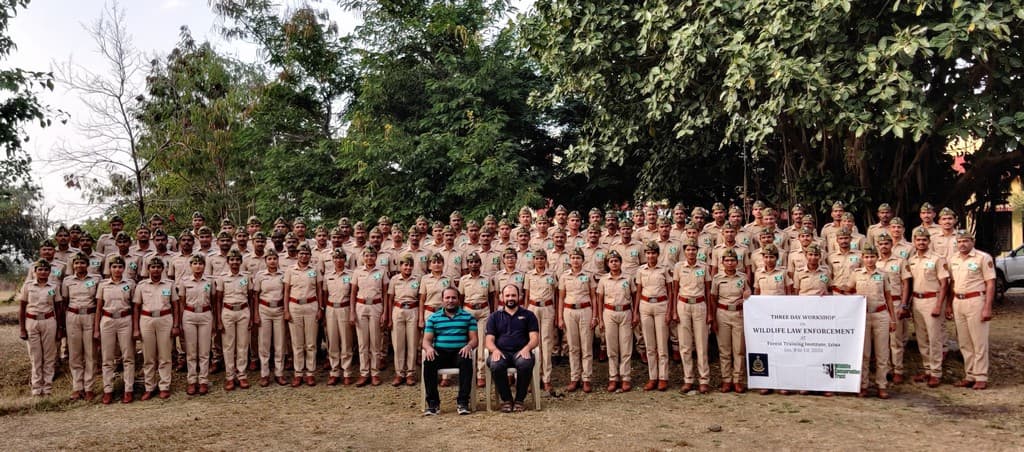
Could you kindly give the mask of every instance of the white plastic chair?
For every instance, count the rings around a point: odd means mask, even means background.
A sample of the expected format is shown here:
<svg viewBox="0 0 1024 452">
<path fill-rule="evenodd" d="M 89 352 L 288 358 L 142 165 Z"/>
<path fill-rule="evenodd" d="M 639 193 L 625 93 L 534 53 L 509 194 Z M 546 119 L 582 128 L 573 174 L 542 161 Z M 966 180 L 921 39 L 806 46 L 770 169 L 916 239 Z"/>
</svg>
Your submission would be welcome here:
<svg viewBox="0 0 1024 452">
<path fill-rule="evenodd" d="M 421 408 L 425 410 L 427 407 L 426 395 L 425 372 L 424 360 L 421 359 L 421 379 L 420 383 L 421 391 Z M 438 368 L 438 376 L 455 376 L 454 380 L 456 385 L 456 390 L 458 387 L 458 377 L 461 371 L 457 368 Z M 470 383 L 470 399 L 469 408 L 471 412 L 476 411 L 477 397 L 477 392 L 476 381 Z M 473 361 L 473 372 L 475 372 L 476 364 L 475 355 Z M 421 349 L 421 356 L 424 354 Z"/>
<path fill-rule="evenodd" d="M 531 385 L 535 404 L 534 411 L 541 411 L 541 405 L 540 366 L 538 353 L 540 347 L 536 347 L 532 351 L 534 362 Z M 489 367 L 485 373 L 486 386 L 485 387 L 486 394 L 485 398 L 486 402 L 486 408 L 488 412 L 492 411 L 492 403 L 491 403 L 493 391 L 492 384 L 492 377 Z M 517 368 L 511 367 L 506 371 L 509 376 L 517 376 Z M 484 348 L 484 358 L 486 363 L 490 355 L 489 349 Z M 515 386 L 510 389 L 515 393 Z"/>
</svg>

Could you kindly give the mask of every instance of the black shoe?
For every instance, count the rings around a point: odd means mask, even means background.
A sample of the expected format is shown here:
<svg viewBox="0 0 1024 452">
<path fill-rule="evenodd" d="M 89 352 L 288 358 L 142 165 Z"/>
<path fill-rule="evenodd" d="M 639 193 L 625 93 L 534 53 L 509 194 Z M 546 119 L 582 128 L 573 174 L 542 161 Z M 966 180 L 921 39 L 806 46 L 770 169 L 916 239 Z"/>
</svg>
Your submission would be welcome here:
<svg viewBox="0 0 1024 452">
<path fill-rule="evenodd" d="M 460 415 L 466 415 L 470 414 L 470 411 L 468 405 L 464 404 L 458 404 L 457 409 L 457 413 Z"/>
<path fill-rule="evenodd" d="M 439 415 L 440 411 L 438 406 L 428 406 L 428 408 L 424 411 L 423 415 L 426 416 L 435 416 Z"/>
</svg>

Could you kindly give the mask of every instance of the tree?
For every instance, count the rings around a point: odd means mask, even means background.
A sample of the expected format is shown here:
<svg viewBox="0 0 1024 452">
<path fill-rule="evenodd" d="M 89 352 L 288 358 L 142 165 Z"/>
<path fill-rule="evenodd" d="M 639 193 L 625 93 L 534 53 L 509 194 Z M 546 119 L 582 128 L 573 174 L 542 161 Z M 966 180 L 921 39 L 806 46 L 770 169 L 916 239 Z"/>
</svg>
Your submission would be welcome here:
<svg viewBox="0 0 1024 452">
<path fill-rule="evenodd" d="M 51 73 L 5 67 L 0 69 L 0 144 L 6 158 L 0 161 L 0 255 L 7 256 L 13 255 L 28 258 L 32 255 L 39 241 L 44 234 L 46 225 L 40 222 L 38 213 L 34 212 L 35 204 L 39 199 L 39 188 L 31 182 L 30 172 L 31 160 L 21 145 L 29 139 L 23 127 L 27 123 L 33 122 L 42 127 L 52 126 L 52 115 L 61 113 L 51 111 L 40 103 L 36 93 L 37 89 L 53 90 L 53 77 Z M 16 47 L 8 32 L 9 23 L 19 10 L 28 7 L 29 0 L 0 0 L 0 59 L 6 59 Z M 0 260 L 0 275 L 10 270 L 6 260 Z"/>
<path fill-rule="evenodd" d="M 1024 80 L 1018 75 L 1024 62 L 1020 40 L 1024 30 L 1024 6 L 1020 0 L 982 1 L 868 1 L 852 7 L 850 1 L 774 0 L 733 1 L 657 0 L 645 2 L 540 0 L 522 26 L 527 48 L 556 83 L 552 91 L 538 93 L 541 105 L 554 105 L 566 98 L 580 98 L 593 108 L 580 139 L 568 154 L 576 171 L 622 163 L 647 150 L 662 164 L 643 167 L 646 178 L 668 165 L 710 169 L 699 183 L 733 174 L 743 154 L 765 175 L 759 193 L 779 202 L 810 201 L 822 210 L 829 200 L 846 198 L 864 213 L 877 202 L 891 201 L 898 213 L 912 212 L 925 199 L 968 212 L 991 208 L 1024 161 L 1020 139 L 1024 125 Z M 957 177 L 950 168 L 951 158 L 945 154 L 947 142 L 956 137 L 982 139 L 982 146 L 967 158 L 966 173 Z M 649 186 L 652 193 L 664 193 L 688 179 L 668 178 Z"/>
<path fill-rule="evenodd" d="M 53 161 L 65 172 L 65 181 L 68 186 L 85 190 L 92 202 L 118 206 L 133 205 L 139 219 L 146 218 L 146 197 L 149 180 L 148 165 L 140 148 L 141 126 L 137 117 L 142 95 L 141 79 L 145 66 L 141 52 L 132 44 L 132 38 L 128 33 L 125 12 L 116 1 L 107 5 L 99 17 L 86 28 L 106 67 L 104 72 L 97 72 L 70 61 L 57 65 L 58 81 L 67 87 L 69 92 L 78 94 L 88 114 L 76 121 L 77 128 L 85 140 L 61 143 L 56 149 Z M 148 153 L 158 153 L 166 143 L 153 143 L 157 148 Z"/>
</svg>

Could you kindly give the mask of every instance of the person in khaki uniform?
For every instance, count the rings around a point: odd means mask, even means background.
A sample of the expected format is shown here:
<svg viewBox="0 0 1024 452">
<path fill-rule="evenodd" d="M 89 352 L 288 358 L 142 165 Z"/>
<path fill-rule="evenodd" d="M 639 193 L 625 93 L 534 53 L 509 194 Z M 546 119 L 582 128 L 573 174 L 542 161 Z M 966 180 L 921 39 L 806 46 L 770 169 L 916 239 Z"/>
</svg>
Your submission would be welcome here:
<svg viewBox="0 0 1024 452">
<path fill-rule="evenodd" d="M 645 391 L 657 390 L 664 391 L 668 388 L 668 349 L 669 327 L 668 320 L 674 318 L 674 305 L 668 302 L 672 279 L 668 269 L 659 264 L 660 249 L 658 241 L 647 241 L 645 248 L 646 264 L 641 266 L 636 273 L 636 288 L 637 300 L 633 309 L 633 325 L 641 324 L 647 356 L 649 379 L 644 387 Z"/>
<path fill-rule="evenodd" d="M 284 293 L 284 274 L 279 267 L 279 255 L 272 247 L 265 251 L 264 260 L 267 268 L 257 272 L 253 278 L 253 299 L 258 300 L 259 306 L 258 310 L 254 313 L 253 324 L 259 328 L 258 349 L 260 364 L 260 378 L 259 383 L 261 387 L 269 386 L 271 369 L 271 346 L 274 351 L 273 371 L 277 383 L 282 386 L 288 384 L 283 375 L 285 350 Z"/>
<path fill-rule="evenodd" d="M 461 278 L 458 288 L 464 309 L 476 319 L 478 331 L 484 331 L 488 317 L 493 310 L 494 287 L 491 283 L 491 279 L 480 272 L 482 260 L 477 252 L 470 252 L 466 259 L 469 272 Z M 476 383 L 478 387 L 485 387 L 486 366 L 483 354 L 484 347 L 482 342 L 485 337 L 479 336 L 477 345 L 476 362 L 477 373 Z"/>
<path fill-rule="evenodd" d="M 43 258 L 33 264 L 33 282 L 24 284 L 18 293 L 20 338 L 26 342 L 31 364 L 31 390 L 33 396 L 46 396 L 51 394 L 56 356 L 57 321 L 55 315 L 58 304 L 62 299 L 60 286 L 50 281 L 51 271 L 51 264 Z M 130 366 L 126 360 L 126 369 Z"/>
<path fill-rule="evenodd" d="M 957 239 L 955 228 L 957 224 L 957 216 L 950 208 L 943 208 L 938 215 L 938 223 L 940 227 L 940 232 L 932 236 L 932 249 L 947 260 L 957 252 L 956 238 Z"/>
<path fill-rule="evenodd" d="M 434 253 L 429 256 L 428 260 L 430 273 L 423 275 L 420 279 L 419 293 L 420 301 L 418 320 L 420 329 L 424 328 L 426 316 L 431 315 L 442 307 L 442 296 L 443 290 L 453 285 L 452 281 L 443 274 L 444 265 L 444 257 L 439 253 Z"/>
<path fill-rule="evenodd" d="M 430 251 L 421 247 L 421 242 L 423 235 L 417 227 L 413 226 L 408 231 L 408 242 L 407 247 L 402 250 L 400 254 L 408 254 L 412 256 L 414 260 L 414 265 L 412 270 L 412 274 L 418 277 L 430 272 L 429 268 L 428 259 L 431 253 Z"/>
<path fill-rule="evenodd" d="M 866 235 L 867 237 L 867 243 L 877 246 L 876 239 L 883 232 L 888 233 L 890 223 L 893 217 L 893 212 L 891 207 L 887 202 L 879 205 L 876 214 L 878 219 L 878 223 L 873 224 L 868 227 Z"/>
<path fill-rule="evenodd" d="M 474 251 L 481 257 L 481 273 L 486 277 L 490 278 L 502 268 L 501 257 L 501 251 L 497 249 L 493 248 L 494 230 L 485 226 L 480 233 L 480 247 Z"/>
<path fill-rule="evenodd" d="M 915 382 L 926 382 L 929 387 L 937 387 L 941 384 L 943 353 L 943 343 L 946 337 L 945 326 L 944 309 L 950 274 L 948 264 L 944 257 L 933 252 L 930 247 L 930 235 L 926 229 L 917 228 L 912 235 L 916 251 L 908 260 L 908 265 L 912 278 L 911 306 L 913 310 L 913 318 L 919 352 L 922 358 L 923 371 L 913 377 Z"/>
<path fill-rule="evenodd" d="M 597 223 L 592 223 L 587 229 L 587 243 L 581 248 L 585 255 L 584 265 L 583 269 L 588 272 L 594 275 L 594 277 L 599 279 L 605 275 L 607 271 L 605 260 L 608 253 L 608 248 L 600 245 L 601 229 Z"/>
<path fill-rule="evenodd" d="M 398 260 L 399 273 L 390 279 L 388 287 L 388 309 L 391 313 L 387 326 L 391 329 L 392 343 L 394 349 L 395 375 L 392 385 L 397 387 L 404 384 L 411 386 L 415 385 L 417 380 L 416 376 L 417 364 L 416 359 L 419 342 L 418 317 L 420 278 L 413 273 L 416 258 L 411 254 L 403 254 Z"/>
<path fill-rule="evenodd" d="M 381 324 L 387 324 L 388 314 L 383 308 L 389 282 L 387 271 L 376 266 L 377 254 L 376 248 L 370 245 L 363 250 L 364 267 L 357 269 L 353 272 L 350 298 L 355 300 L 357 304 L 354 311 L 350 312 L 350 319 L 356 326 L 360 366 L 360 376 L 356 382 L 356 387 L 363 387 L 370 383 L 375 387 L 383 383 L 379 376 L 380 360 L 382 349 Z"/>
<path fill-rule="evenodd" d="M 126 232 L 119 232 L 115 239 L 116 250 L 105 257 L 104 271 L 103 275 L 109 278 L 112 273 L 110 268 L 113 257 L 120 257 L 125 263 L 124 278 L 133 282 L 138 281 L 138 275 L 141 265 L 141 257 L 129 252 L 129 248 L 131 244 L 131 238 Z"/>
<path fill-rule="evenodd" d="M 793 283 L 786 272 L 777 265 L 778 261 L 779 249 L 766 238 L 771 236 L 771 232 L 767 234 L 761 233 L 762 246 L 753 254 L 761 258 L 760 262 L 754 260 L 757 268 L 754 272 L 752 290 L 754 295 L 788 295 Z M 764 388 L 758 391 L 762 396 L 772 393 L 771 389 Z M 791 392 L 787 390 L 779 390 L 780 394 L 787 395 Z"/>
<path fill-rule="evenodd" d="M 232 237 L 230 233 L 223 231 L 218 234 L 216 242 L 217 246 L 217 251 L 207 256 L 206 257 L 206 274 L 214 277 L 218 277 L 223 274 L 228 270 L 228 253 L 232 248 Z"/>
<path fill-rule="evenodd" d="M 604 331 L 608 350 L 609 382 L 607 388 L 607 392 L 627 392 L 631 390 L 631 359 L 633 352 L 633 329 L 634 293 L 636 292 L 633 278 L 622 273 L 622 257 L 614 250 L 609 253 L 608 260 L 609 274 L 599 280 L 595 291 L 603 307 L 603 313 L 598 322 L 598 329 Z"/>
<path fill-rule="evenodd" d="M 748 280 L 752 274 L 749 259 L 749 248 L 741 244 L 736 241 L 736 226 L 730 223 L 727 223 L 721 227 L 721 236 L 718 242 L 712 250 L 712 253 L 710 265 L 713 276 L 718 274 L 724 271 L 724 257 L 727 251 L 732 251 L 734 256 L 737 260 L 737 271 L 747 276 Z"/>
<path fill-rule="evenodd" d="M 455 247 L 455 240 L 456 236 L 455 232 L 450 226 L 446 226 L 443 231 L 443 239 L 444 237 L 443 247 L 436 251 L 443 256 L 445 265 L 443 272 L 445 276 L 455 283 L 465 274 L 467 269 L 463 254 L 459 249 Z"/>
<path fill-rule="evenodd" d="M 252 305 L 249 301 L 251 277 L 241 272 L 242 254 L 237 250 L 232 249 L 227 254 L 227 271 L 214 279 L 216 286 L 217 297 L 214 304 L 215 316 L 219 319 L 217 331 L 222 335 L 223 353 L 225 365 L 225 378 L 224 387 L 225 391 L 233 391 L 236 386 L 236 379 L 238 388 L 246 389 L 250 387 L 246 374 L 252 314 Z"/>
<path fill-rule="evenodd" d="M 216 295 L 214 280 L 206 275 L 206 259 L 202 254 L 195 254 L 190 259 L 190 275 L 179 278 L 174 285 L 179 301 L 179 311 L 178 316 L 181 320 L 186 347 L 187 383 L 186 394 L 191 395 L 206 395 L 209 390 L 209 372 L 212 331 L 216 329 L 217 318 L 212 315 L 213 302 Z"/>
<path fill-rule="evenodd" d="M 671 237 L 671 223 L 669 219 L 663 217 L 658 220 L 658 236 L 650 241 L 655 241 L 659 248 L 659 260 L 658 265 L 669 270 L 674 267 L 675 263 L 679 260 L 681 251 L 680 242 Z"/>
<path fill-rule="evenodd" d="M 712 279 L 710 269 L 707 264 L 697 259 L 697 254 L 700 247 L 697 240 L 690 238 L 683 241 L 683 259 L 676 264 L 672 272 L 673 278 L 672 293 L 678 301 L 672 320 L 678 322 L 677 335 L 679 337 L 685 382 L 681 388 L 681 393 L 687 393 L 693 389 L 695 379 L 693 354 L 696 350 L 697 359 L 696 366 L 699 377 L 698 391 L 702 394 L 709 393 L 710 371 L 708 359 L 708 331 L 713 319 L 713 312 L 708 310 L 709 290 Z"/>
<path fill-rule="evenodd" d="M 820 236 L 828 254 L 831 254 L 837 250 L 831 247 L 835 245 L 835 233 L 842 229 L 841 222 L 842 216 L 845 212 L 845 204 L 841 201 L 836 201 L 833 205 L 831 211 L 831 217 L 833 221 L 822 226 Z"/>
<path fill-rule="evenodd" d="M 570 268 L 570 250 L 566 248 L 566 236 L 564 231 L 558 230 L 552 233 L 553 241 L 553 245 L 551 249 L 546 250 L 548 262 L 551 272 L 559 276 Z"/>
<path fill-rule="evenodd" d="M 502 253 L 502 262 L 503 268 L 494 274 L 492 285 L 496 288 L 504 287 L 509 284 L 516 285 L 522 293 L 525 280 L 525 274 L 517 270 L 517 265 L 518 255 L 514 248 L 506 248 Z M 521 301 L 525 304 L 525 299 Z"/>
<path fill-rule="evenodd" d="M 910 283 L 911 273 L 906 260 L 898 256 L 892 254 L 892 239 L 886 232 L 876 236 L 876 243 L 875 247 L 879 255 L 876 266 L 889 279 L 890 297 L 890 302 L 896 310 L 896 317 L 895 328 L 890 337 L 890 351 L 892 378 L 892 384 L 900 384 L 905 380 L 904 357 L 904 351 L 907 339 L 907 328 L 911 315 L 910 304 Z"/>
<path fill-rule="evenodd" d="M 989 330 L 992 317 L 992 306 L 995 290 L 995 274 L 993 260 L 990 255 L 974 248 L 974 235 L 967 231 L 960 231 L 957 240 L 958 253 L 951 257 L 949 262 L 953 288 L 952 313 L 955 321 L 960 350 L 965 362 L 965 378 L 955 384 L 959 387 L 970 387 L 976 390 L 987 389 L 989 365 Z"/>
<path fill-rule="evenodd" d="M 726 248 L 721 255 L 722 270 L 714 276 L 709 292 L 712 304 L 718 308 L 712 327 L 718 339 L 720 365 L 722 376 L 721 392 L 726 393 L 735 390 L 738 394 L 746 391 L 743 380 L 745 359 L 742 309 L 744 300 L 751 295 L 746 275 L 738 271 L 738 262 L 736 250 Z"/>
<path fill-rule="evenodd" d="M 319 307 L 323 304 L 321 299 L 323 282 L 323 275 L 311 265 L 311 248 L 305 243 L 298 245 L 298 262 L 285 271 L 284 288 L 284 295 L 287 300 L 284 311 L 284 320 L 289 323 L 293 356 L 293 372 L 292 387 L 300 387 L 304 381 L 308 386 L 316 386 L 316 341 L 318 325 L 322 315 Z M 374 261 L 370 261 L 371 268 Z"/>
<path fill-rule="evenodd" d="M 528 308 L 537 317 L 540 326 L 541 350 L 541 375 L 545 392 L 551 392 L 552 356 L 556 338 L 555 325 L 555 307 L 558 303 L 558 278 L 547 269 L 547 262 L 546 253 L 542 250 L 533 250 L 534 269 L 526 274 L 524 286 Z"/>
<path fill-rule="evenodd" d="M 727 212 L 724 204 L 720 202 L 715 202 L 712 206 L 711 210 L 712 222 L 705 224 L 702 230 L 702 233 L 710 234 L 716 241 L 721 231 L 721 227 L 726 223 L 727 216 Z"/>
<path fill-rule="evenodd" d="M 330 369 L 327 385 L 332 386 L 337 385 L 340 378 L 344 385 L 352 384 L 353 331 L 351 297 L 352 275 L 346 264 L 347 257 L 342 247 L 335 247 L 331 254 L 331 264 L 328 265 L 324 275 L 323 292 L 320 299 L 324 302 L 328 358 Z"/>
<path fill-rule="evenodd" d="M 154 256 L 145 264 L 150 277 L 138 283 L 132 300 L 134 305 L 133 319 L 136 335 L 141 337 L 143 348 L 143 370 L 145 382 L 145 391 L 140 400 L 149 400 L 157 389 L 159 398 L 164 399 L 169 398 L 172 373 L 172 337 L 180 334 L 180 319 L 176 317 L 178 299 L 175 293 L 173 281 L 164 277 L 164 260 Z"/>
<path fill-rule="evenodd" d="M 618 213 L 614 210 L 609 209 L 605 215 L 604 232 L 601 237 L 600 244 L 607 249 L 609 249 L 620 241 L 619 230 Z"/>
<path fill-rule="evenodd" d="M 125 262 L 119 255 L 107 259 L 111 277 L 104 280 L 97 286 L 97 314 L 94 321 L 94 338 L 101 341 L 104 394 L 102 400 L 105 405 L 111 403 L 116 362 L 119 351 L 123 366 L 122 375 L 125 387 L 122 403 L 131 403 L 133 399 L 132 389 L 135 377 L 135 356 L 131 314 L 132 297 L 135 289 L 135 282 L 124 278 Z"/>
<path fill-rule="evenodd" d="M 96 239 L 96 251 L 100 254 L 105 256 L 110 254 L 116 252 L 115 238 L 119 233 L 123 231 L 124 221 L 122 217 L 116 215 L 108 221 L 110 232 L 102 234 Z"/>
<path fill-rule="evenodd" d="M 583 271 L 584 252 L 576 247 L 570 254 L 570 267 L 558 277 L 559 303 L 556 313 L 558 327 L 564 331 L 567 337 L 570 368 L 570 382 L 566 388 L 566 392 L 574 392 L 581 387 L 584 393 L 592 393 L 593 339 L 593 331 L 597 324 L 596 281 L 593 275 Z"/>
<path fill-rule="evenodd" d="M 849 295 L 854 294 L 847 288 L 851 285 L 853 272 L 861 266 L 861 251 L 850 249 L 851 231 L 847 229 L 842 229 L 835 232 L 837 248 L 834 252 L 829 252 L 828 258 L 833 282 L 832 293 L 838 295 Z"/>
<path fill-rule="evenodd" d="M 863 266 L 855 270 L 847 287 L 854 294 L 865 296 L 867 303 L 867 312 L 861 379 L 860 397 L 866 397 L 868 393 L 870 364 L 873 350 L 875 359 L 875 381 L 880 399 L 889 399 L 886 376 L 889 370 L 890 356 L 890 335 L 896 328 L 896 314 L 891 303 L 889 278 L 877 267 L 878 251 L 872 246 L 868 246 L 863 249 Z"/>
<path fill-rule="evenodd" d="M 921 223 L 918 227 L 926 228 L 933 237 L 941 233 L 941 227 L 934 222 L 936 215 L 935 209 L 933 205 L 925 201 L 921 206 L 919 210 L 919 216 Z"/>
<path fill-rule="evenodd" d="M 550 232 L 550 221 L 545 215 L 540 215 L 537 219 L 535 232 L 531 236 L 529 243 L 529 247 L 531 250 L 535 250 L 539 249 L 545 251 L 550 250 L 554 248 L 553 238 Z"/>
<path fill-rule="evenodd" d="M 793 288 L 790 292 L 797 295 L 803 295 L 822 296 L 831 294 L 833 285 L 831 278 L 831 273 L 829 268 L 821 263 L 821 259 L 822 251 L 820 246 L 813 243 L 803 248 L 806 258 L 806 262 L 803 267 L 796 270 L 793 277 Z"/>
<path fill-rule="evenodd" d="M 525 274 L 533 269 L 533 250 L 529 246 L 529 233 L 524 230 L 519 230 L 516 234 L 517 269 L 519 271 Z"/>
<path fill-rule="evenodd" d="M 635 276 L 636 271 L 640 266 L 642 262 L 643 250 L 643 244 L 633 239 L 633 234 L 634 224 L 629 220 L 624 220 L 620 227 L 620 241 L 612 247 L 612 250 L 618 252 L 622 260 L 621 264 L 623 273 L 631 278 Z"/>
<path fill-rule="evenodd" d="M 96 309 L 96 294 L 98 285 L 101 280 L 99 274 L 89 274 L 89 257 L 81 252 L 71 258 L 72 274 L 65 277 L 60 288 L 61 299 L 66 301 L 66 312 L 65 317 L 69 354 L 69 366 L 71 371 L 72 389 L 71 400 L 83 399 L 90 401 L 95 397 L 92 388 L 95 377 L 95 364 L 93 334 L 93 326 Z"/>
<path fill-rule="evenodd" d="M 89 259 L 88 272 L 90 274 L 96 275 L 101 277 L 104 258 L 105 257 L 94 249 L 94 240 L 92 235 L 88 232 L 83 232 L 80 239 L 81 252 Z"/>
<path fill-rule="evenodd" d="M 573 211 L 568 214 L 567 235 L 567 246 L 570 248 L 580 247 L 581 248 L 586 245 L 587 241 L 585 234 L 581 233 L 582 223 L 581 215 L 577 211 Z"/>
<path fill-rule="evenodd" d="M 756 273 L 758 269 L 764 266 L 764 247 L 769 244 L 775 245 L 777 254 L 776 259 L 775 266 L 785 272 L 787 268 L 787 257 L 784 250 L 775 241 L 777 231 L 769 227 L 760 229 L 758 236 L 758 241 L 759 245 L 757 249 L 750 254 L 750 262 L 756 279 Z"/>
<path fill-rule="evenodd" d="M 795 245 L 791 244 L 786 263 L 787 272 L 791 278 L 795 278 L 796 272 L 800 269 L 807 266 L 807 247 L 815 243 L 813 241 L 814 232 L 812 228 L 801 227 L 798 236 L 798 241 Z M 819 259 L 826 256 L 822 255 L 821 247 L 818 245 L 819 253 Z"/>
</svg>

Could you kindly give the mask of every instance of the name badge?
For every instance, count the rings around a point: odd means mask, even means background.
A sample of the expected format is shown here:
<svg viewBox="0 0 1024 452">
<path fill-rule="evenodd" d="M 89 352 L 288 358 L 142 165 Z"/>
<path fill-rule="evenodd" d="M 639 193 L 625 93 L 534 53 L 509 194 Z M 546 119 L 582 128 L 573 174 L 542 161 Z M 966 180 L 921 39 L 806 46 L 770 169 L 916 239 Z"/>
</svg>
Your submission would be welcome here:
<svg viewBox="0 0 1024 452">
<path fill-rule="evenodd" d="M 481 287 L 487 288 L 488 286 L 489 288 L 489 281 L 485 279 L 479 282 Z"/>
<path fill-rule="evenodd" d="M 890 265 L 890 271 L 893 272 L 897 272 L 899 269 L 899 265 L 897 264 L 894 264 Z"/>
<path fill-rule="evenodd" d="M 979 267 L 977 264 L 978 263 L 971 262 L 967 264 L 968 271 L 969 270 L 973 272 L 974 272 L 978 271 Z"/>
<path fill-rule="evenodd" d="M 347 275 L 346 275 L 342 277 L 342 282 L 345 284 L 350 284 L 351 282 L 351 277 Z"/>
<path fill-rule="evenodd" d="M 783 280 L 783 275 L 775 275 L 773 279 L 777 282 L 782 282 Z"/>
<path fill-rule="evenodd" d="M 878 274 L 874 274 L 870 277 L 875 281 L 882 281 L 882 275 Z"/>
<path fill-rule="evenodd" d="M 85 285 L 86 288 L 92 288 L 94 285 L 95 287 L 95 281 L 90 280 L 86 280 L 84 285 Z"/>
<path fill-rule="evenodd" d="M 518 283 L 523 283 L 524 281 L 524 276 L 522 275 L 518 275 L 518 274 L 513 276 L 513 280 Z"/>
<path fill-rule="evenodd" d="M 170 296 L 171 294 L 171 290 L 169 289 L 162 289 L 162 293 L 161 291 L 162 296 Z"/>
<path fill-rule="evenodd" d="M 382 276 L 380 272 L 375 272 L 370 276 L 375 280 L 380 280 Z"/>
<path fill-rule="evenodd" d="M 699 270 L 696 270 L 695 275 L 699 277 L 704 277 L 706 274 L 705 270 L 701 269 L 697 269 Z"/>
<path fill-rule="evenodd" d="M 413 281 L 412 283 L 411 281 L 410 287 L 413 289 L 417 289 L 420 287 L 420 283 L 417 281 Z"/>
<path fill-rule="evenodd" d="M 589 279 L 587 275 L 580 275 L 577 279 L 581 282 L 587 282 Z"/>
<path fill-rule="evenodd" d="M 307 272 L 307 276 L 311 278 L 315 278 L 316 276 L 316 271 L 314 270 L 310 270 Z"/>
</svg>

